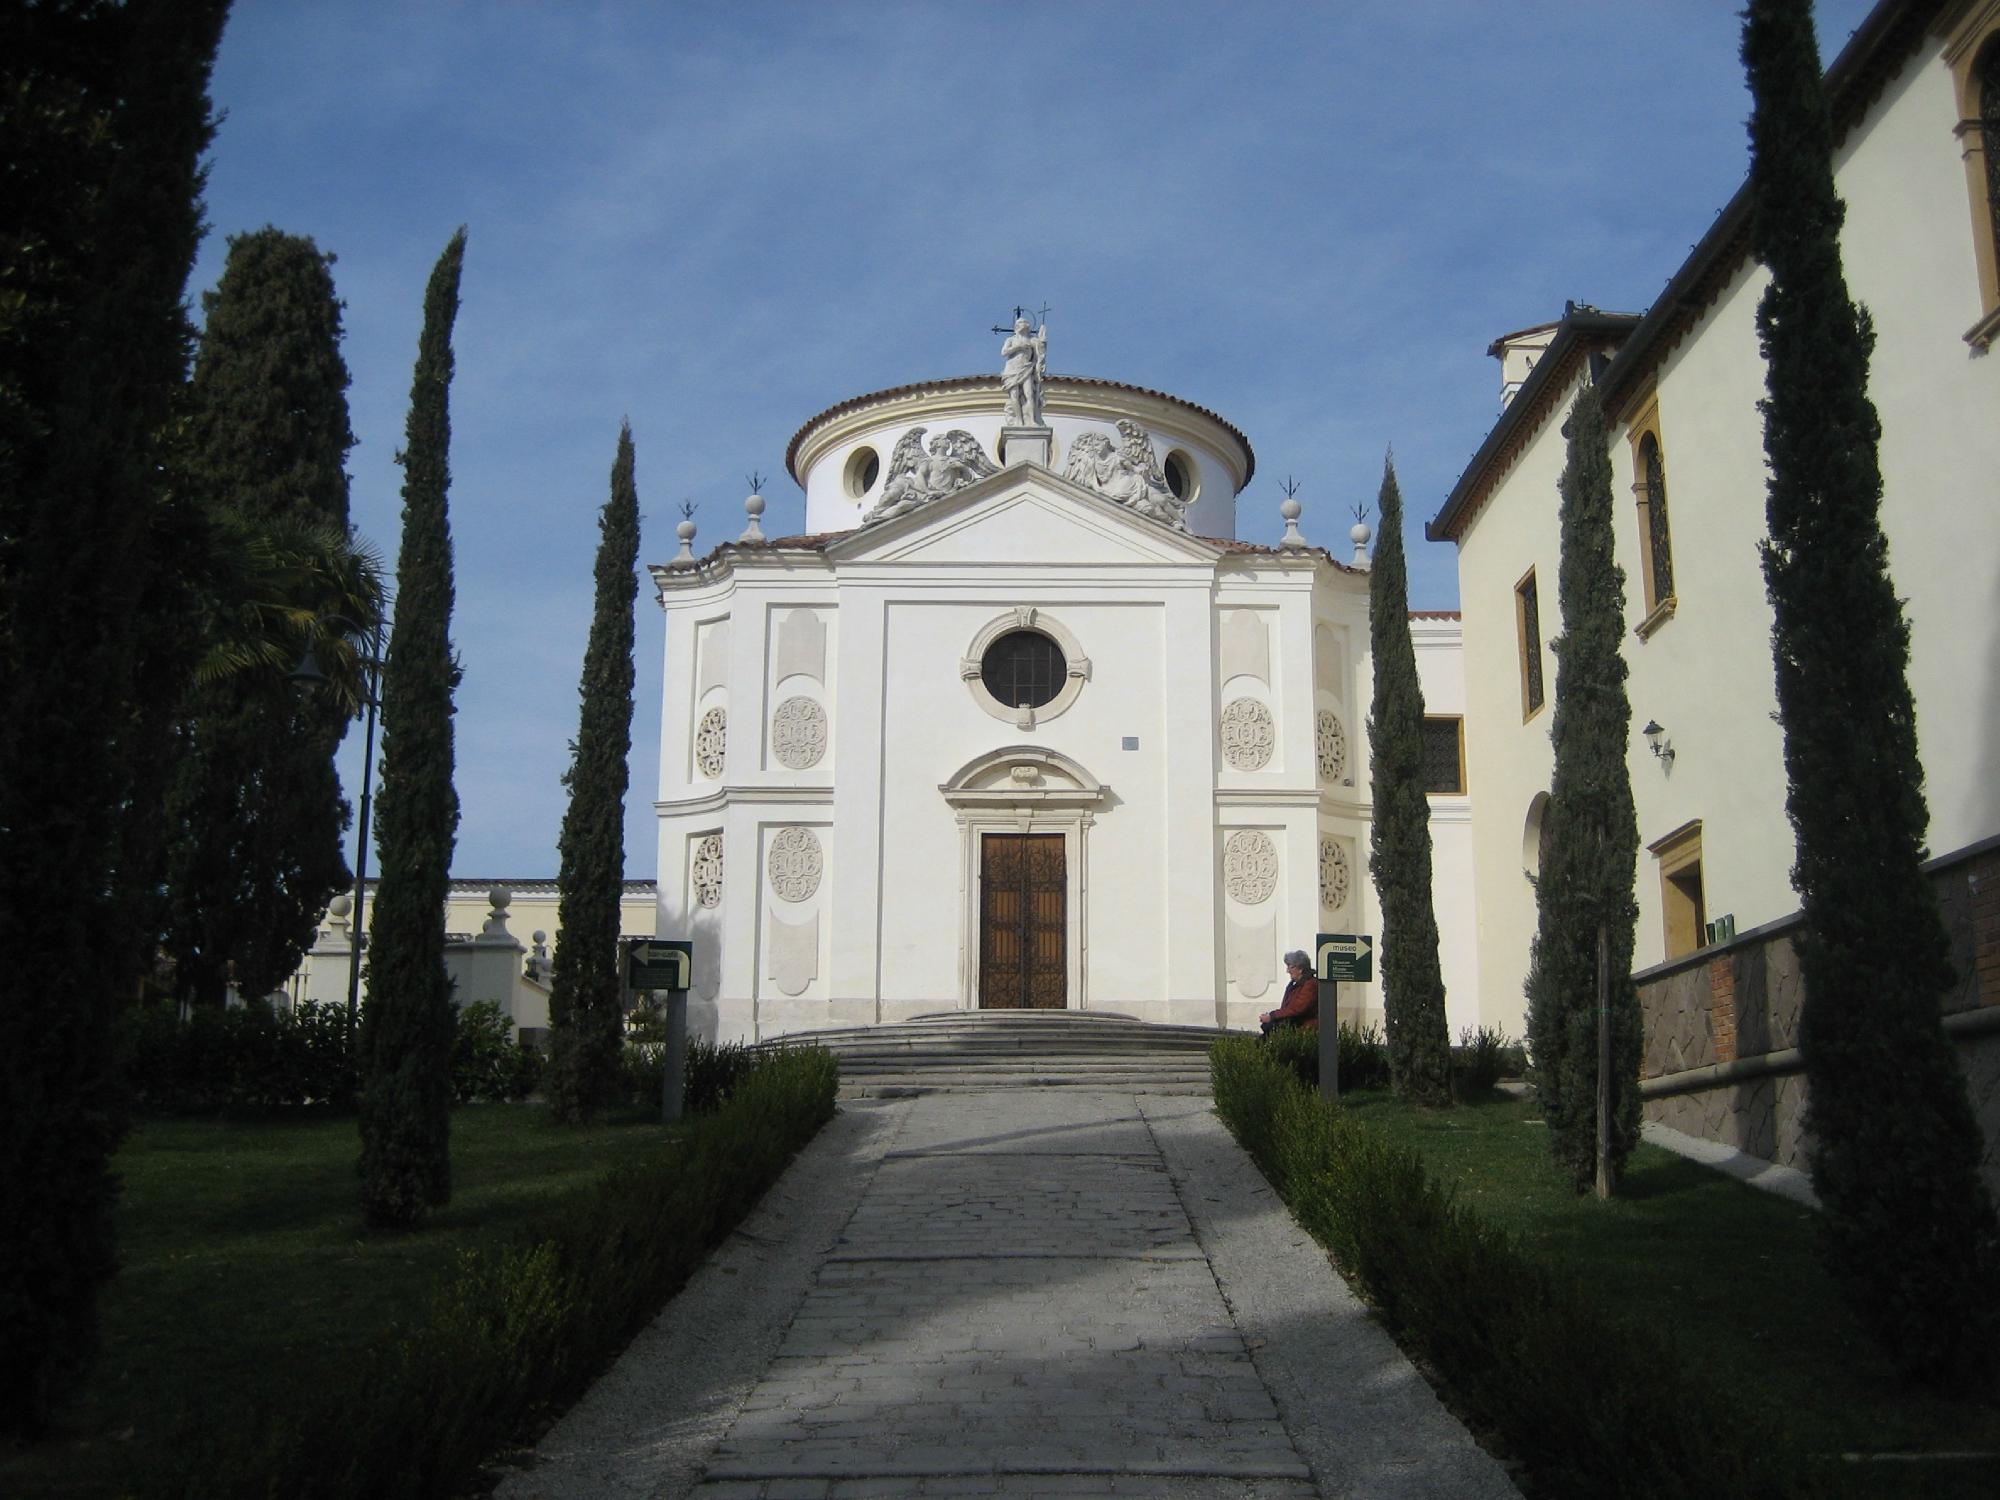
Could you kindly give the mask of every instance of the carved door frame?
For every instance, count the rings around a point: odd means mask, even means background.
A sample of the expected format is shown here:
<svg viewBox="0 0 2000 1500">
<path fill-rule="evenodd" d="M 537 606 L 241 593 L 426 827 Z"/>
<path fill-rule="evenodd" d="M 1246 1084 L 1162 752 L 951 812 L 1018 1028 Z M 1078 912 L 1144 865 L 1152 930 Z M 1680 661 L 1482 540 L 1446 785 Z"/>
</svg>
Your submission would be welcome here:
<svg viewBox="0 0 2000 1500">
<path fill-rule="evenodd" d="M 1066 841 L 1060 833 L 986 830 L 980 834 L 980 927 L 975 999 L 979 1009 L 1069 1009 Z M 1019 960 L 1012 966 L 998 960 L 998 952 L 1017 943 Z M 1046 946 L 1051 939 L 1061 946 L 1052 954 Z M 1002 978 L 1011 994 L 999 993 Z"/>
<path fill-rule="evenodd" d="M 985 833 L 1062 834 L 1065 872 L 1065 946 L 1067 1010 L 1088 1009 L 1088 837 L 1096 808 L 1104 803 L 1108 790 L 1071 758 L 1040 747 L 1014 746 L 979 756 L 939 789 L 955 812 L 960 834 L 960 916 L 957 1008 L 978 1009 L 981 924 L 980 861 Z M 1033 781 L 1016 774 L 1020 768 L 1033 768 Z"/>
<path fill-rule="evenodd" d="M 1061 834 L 1065 873 L 1065 949 L 1067 1009 L 1087 1009 L 1087 832 L 1093 820 L 1089 810 L 1073 809 L 1051 814 L 997 810 L 961 811 L 958 818 L 961 844 L 961 927 L 959 943 L 959 1009 L 979 1009 L 979 971 L 981 936 L 981 861 L 984 834 Z"/>
</svg>

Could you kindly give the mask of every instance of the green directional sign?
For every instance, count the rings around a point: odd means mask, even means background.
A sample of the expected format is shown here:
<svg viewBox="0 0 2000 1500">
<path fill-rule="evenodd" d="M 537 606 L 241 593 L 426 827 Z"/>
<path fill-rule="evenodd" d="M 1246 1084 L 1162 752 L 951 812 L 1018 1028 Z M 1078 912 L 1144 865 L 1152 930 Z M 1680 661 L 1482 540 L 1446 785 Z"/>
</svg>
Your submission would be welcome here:
<svg viewBox="0 0 2000 1500">
<path fill-rule="evenodd" d="M 1322 933 L 1317 935 L 1316 952 L 1317 978 L 1328 981 L 1364 983 L 1372 981 L 1374 936 L 1364 934 Z"/>
<path fill-rule="evenodd" d="M 690 941 L 650 938 L 622 939 L 626 968 L 626 988 L 635 991 L 664 990 L 687 990 L 691 983 L 693 945 Z"/>
</svg>

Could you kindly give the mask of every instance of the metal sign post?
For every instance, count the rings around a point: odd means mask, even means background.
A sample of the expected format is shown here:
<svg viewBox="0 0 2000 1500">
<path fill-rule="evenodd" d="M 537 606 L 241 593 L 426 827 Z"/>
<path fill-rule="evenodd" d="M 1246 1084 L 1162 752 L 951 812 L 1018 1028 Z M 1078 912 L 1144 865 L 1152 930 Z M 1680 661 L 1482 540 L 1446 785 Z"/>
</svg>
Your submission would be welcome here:
<svg viewBox="0 0 2000 1500">
<path fill-rule="evenodd" d="M 1339 1050 L 1338 981 L 1327 981 L 1327 998 L 1320 1004 L 1318 1036 L 1319 1066 L 1319 1090 L 1322 1098 L 1336 1102 L 1339 1096 Z"/>
<path fill-rule="evenodd" d="M 1366 983 L 1372 981 L 1373 935 L 1328 933 L 1317 934 L 1315 950 L 1315 966 L 1319 981 L 1329 986 L 1329 995 L 1319 1006 L 1319 1064 L 1321 1097 L 1337 1101 L 1339 1093 L 1338 1067 L 1339 1051 L 1338 987 L 1340 982 Z"/>
<path fill-rule="evenodd" d="M 680 1120 L 684 1107 L 687 1048 L 687 992 L 691 983 L 693 947 L 691 941 L 643 938 L 621 940 L 627 990 L 665 992 L 667 997 L 662 1086 L 662 1118 L 669 1123 Z"/>
<path fill-rule="evenodd" d="M 662 1096 L 662 1118 L 665 1123 L 677 1122 L 683 1114 L 687 1052 L 687 990 L 683 988 L 667 990 L 667 997 Z"/>
</svg>

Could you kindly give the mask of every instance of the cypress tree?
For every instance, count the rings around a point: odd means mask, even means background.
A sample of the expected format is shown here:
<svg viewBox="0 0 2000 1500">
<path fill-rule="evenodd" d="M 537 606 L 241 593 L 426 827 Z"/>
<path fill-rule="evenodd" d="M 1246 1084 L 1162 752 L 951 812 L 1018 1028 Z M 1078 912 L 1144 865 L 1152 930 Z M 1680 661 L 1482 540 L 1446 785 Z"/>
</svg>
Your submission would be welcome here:
<svg viewBox="0 0 2000 1500">
<path fill-rule="evenodd" d="M 131 0 L 123 6 L 75 3 L 9 7 L 0 22 L 0 131 L 8 188 L 0 203 L 0 529 L 0 891 L 0 947 L 14 976 L 0 1017 L 0 1309 L 0 1428 L 13 1435 L 40 1431 L 95 1347 L 97 1293 L 114 1268 L 108 1159 L 119 1135 L 109 1029 L 115 993 L 130 982 L 139 926 L 119 901 L 136 772 L 159 747 L 134 741 L 134 706 L 160 681 L 152 654 L 169 625 L 138 609 L 158 566 L 147 536 L 169 501 L 162 443 L 185 372 L 190 332 L 181 299 L 201 230 L 201 156 L 213 134 L 206 88 L 227 5 L 221 0 Z"/>
<path fill-rule="evenodd" d="M 616 1085 L 622 1037 L 622 985 L 618 967 L 623 864 L 623 824 L 634 685 L 634 613 L 639 524 L 630 423 L 621 426 L 595 565 L 595 608 L 582 669 L 579 732 L 564 781 L 571 795 L 560 834 L 559 925 L 551 977 L 552 1065 L 548 1082 L 548 1100 L 557 1119 L 588 1122 L 608 1103 Z"/>
<path fill-rule="evenodd" d="M 1432 890 L 1432 848 L 1424 770 L 1423 730 L 1425 709 L 1410 630 L 1401 495 L 1391 459 L 1386 457 L 1378 504 L 1380 527 L 1371 569 L 1369 603 L 1374 691 L 1369 721 L 1374 817 L 1371 829 L 1371 866 L 1382 914 L 1381 971 L 1391 1074 L 1396 1091 L 1426 1105 L 1450 1104 L 1450 1048 Z"/>
<path fill-rule="evenodd" d="M 452 339 L 466 236 L 461 227 L 440 257 L 429 281 L 401 465 L 405 471 L 403 528 L 397 573 L 397 602 L 383 676 L 381 785 L 377 803 L 381 873 L 370 933 L 369 999 L 361 1025 L 361 1200 L 367 1218 L 379 1226 L 407 1226 L 450 1199 L 449 1121 L 453 1004 L 443 956 L 445 912 L 459 807 L 453 781 L 453 694 L 460 673 L 448 637 L 454 590 L 448 513 L 449 392 L 453 371 Z"/>
<path fill-rule="evenodd" d="M 299 698 L 276 670 L 237 673 L 197 688 L 182 713 L 168 803 L 167 918 L 163 948 L 173 959 L 181 998 L 219 1004 L 232 967 L 244 995 L 266 994 L 294 970 L 312 942 L 318 913 L 351 880 L 340 843 L 349 817 L 332 760 L 349 718 L 331 693 Z M 345 537 L 349 526 L 345 456 L 353 444 L 345 393 L 350 379 L 340 352 L 341 312 L 326 256 L 312 242 L 269 228 L 234 238 L 218 288 L 204 297 L 207 320 L 192 378 L 180 473 L 200 505 L 256 525 L 291 523 Z M 298 597 L 290 602 L 310 614 L 316 600 Z"/>
<path fill-rule="evenodd" d="M 1624 575 L 1613 559 L 1611 468 L 1601 394 L 1586 384 L 1569 415 L 1567 463 L 1560 484 L 1560 639 L 1551 643 L 1558 660 L 1552 727 L 1554 770 L 1542 834 L 1537 896 L 1538 920 L 1527 983 L 1529 1041 L 1553 1155 L 1582 1191 L 1595 1180 L 1598 1059 L 1598 932 L 1604 928 L 1608 946 L 1612 1174 L 1614 1179 L 1638 1139 L 1641 1017 L 1630 974 L 1634 941 L 1637 828 L 1626 757 L 1630 726 L 1626 664 L 1621 653 Z"/>
<path fill-rule="evenodd" d="M 1773 649 L 1803 925 L 1796 941 L 1805 995 L 1799 1031 L 1808 1084 L 1807 1125 L 1815 1140 L 1812 1169 L 1830 1264 L 1854 1309 L 1913 1378 L 1937 1382 L 1990 1378 L 2000 1354 L 2000 1225 L 1978 1170 L 1982 1141 L 1938 1007 L 1953 974 L 1934 894 L 1920 869 L 1927 815 L 1907 667 L 1910 631 L 1891 582 L 1880 519 L 1879 420 L 1866 391 L 1873 327 L 1847 291 L 1837 241 L 1845 209 L 1833 189 L 1831 124 L 1807 0 L 1753 0 L 1746 13 L 1743 53 L 1751 87 L 1753 250 L 1771 274 L 1757 314 L 1767 373 L 1765 443 L 1769 466 L 1764 572 L 1774 616 Z"/>
</svg>

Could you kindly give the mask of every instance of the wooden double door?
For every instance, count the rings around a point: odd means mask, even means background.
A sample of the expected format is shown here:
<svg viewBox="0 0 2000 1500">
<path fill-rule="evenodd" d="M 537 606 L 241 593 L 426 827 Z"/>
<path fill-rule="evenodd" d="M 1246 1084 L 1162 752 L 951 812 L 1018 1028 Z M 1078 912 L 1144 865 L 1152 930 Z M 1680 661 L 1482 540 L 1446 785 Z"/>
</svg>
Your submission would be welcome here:
<svg viewBox="0 0 2000 1500">
<path fill-rule="evenodd" d="M 1065 841 L 1062 834 L 988 834 L 981 836 L 980 952 L 978 984 L 979 1007 L 999 1009 L 1067 1008 L 1066 891 Z"/>
</svg>

